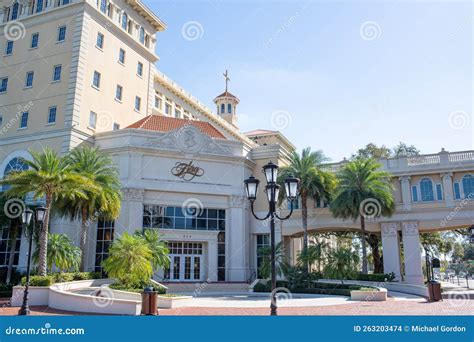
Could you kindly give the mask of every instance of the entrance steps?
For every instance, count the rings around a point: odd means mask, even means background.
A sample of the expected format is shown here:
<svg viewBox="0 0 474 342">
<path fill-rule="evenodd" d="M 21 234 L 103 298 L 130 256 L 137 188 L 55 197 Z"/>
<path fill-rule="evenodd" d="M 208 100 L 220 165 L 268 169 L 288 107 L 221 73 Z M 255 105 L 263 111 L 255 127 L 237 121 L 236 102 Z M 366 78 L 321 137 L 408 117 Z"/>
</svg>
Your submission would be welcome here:
<svg viewBox="0 0 474 342">
<path fill-rule="evenodd" d="M 249 291 L 249 284 L 242 282 L 170 282 L 166 283 L 162 283 L 168 288 L 167 293 L 175 293 L 202 294 L 213 294 L 244 293 Z"/>
</svg>

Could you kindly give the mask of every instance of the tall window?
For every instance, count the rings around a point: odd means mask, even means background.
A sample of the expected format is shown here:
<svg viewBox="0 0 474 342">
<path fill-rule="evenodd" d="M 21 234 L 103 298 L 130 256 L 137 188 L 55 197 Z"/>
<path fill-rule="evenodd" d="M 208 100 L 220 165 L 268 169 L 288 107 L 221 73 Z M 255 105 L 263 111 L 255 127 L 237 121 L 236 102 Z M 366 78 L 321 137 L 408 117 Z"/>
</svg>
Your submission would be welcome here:
<svg viewBox="0 0 474 342">
<path fill-rule="evenodd" d="M 20 123 L 20 128 L 27 128 L 28 123 L 28 119 L 29 113 L 27 112 L 23 112 L 21 116 Z"/>
<path fill-rule="evenodd" d="M 123 64 L 125 63 L 125 50 L 121 49 L 119 51 L 119 62 Z"/>
<path fill-rule="evenodd" d="M 102 261 L 108 257 L 109 253 L 108 253 L 110 245 L 111 245 L 114 239 L 114 229 L 115 221 L 108 221 L 102 218 L 99 218 L 97 225 L 96 250 L 95 271 L 100 272 L 102 271 Z"/>
<path fill-rule="evenodd" d="M 123 90 L 122 86 L 118 85 L 116 87 L 116 91 L 115 98 L 120 101 L 122 100 L 122 94 Z"/>
<path fill-rule="evenodd" d="M 418 202 L 418 193 L 417 188 L 416 186 L 412 186 L 412 201 L 414 202 Z"/>
<path fill-rule="evenodd" d="M 232 105 L 229 103 L 227 106 L 227 111 L 230 115 L 232 112 Z"/>
<path fill-rule="evenodd" d="M 97 88 L 100 88 L 101 74 L 99 72 L 95 71 L 94 70 L 93 81 L 93 86 Z"/>
<path fill-rule="evenodd" d="M 11 244 L 14 243 L 15 245 L 13 257 L 13 266 L 17 266 L 19 262 L 20 247 L 22 235 L 21 226 L 19 227 L 17 233 L 16 238 L 13 242 L 11 234 L 12 232 L 9 225 L 5 225 L 0 227 L 0 267 L 8 266 L 9 264 L 10 252 L 11 248 Z"/>
<path fill-rule="evenodd" d="M 53 106 L 49 108 L 48 114 L 48 118 L 47 123 L 50 124 L 54 124 L 56 121 L 57 106 Z"/>
<path fill-rule="evenodd" d="M 39 33 L 34 33 L 33 35 L 32 33 L 31 40 L 31 44 L 30 46 L 33 50 L 33 48 L 37 48 L 38 47 L 39 37 Z"/>
<path fill-rule="evenodd" d="M 141 98 L 137 96 L 136 95 L 135 102 L 135 109 L 136 111 L 140 111 L 141 107 Z"/>
<path fill-rule="evenodd" d="M 436 184 L 436 188 L 437 200 L 441 201 L 442 199 L 443 201 L 443 196 L 442 185 L 440 184 Z"/>
<path fill-rule="evenodd" d="M 300 209 L 301 205 L 301 197 L 298 197 L 297 200 L 293 201 L 293 210 L 297 210 Z M 291 208 L 291 202 L 289 201 L 287 201 L 287 209 L 290 210 Z"/>
<path fill-rule="evenodd" d="M 145 40 L 145 31 L 143 27 L 140 27 L 139 34 L 139 39 L 140 43 L 144 44 Z"/>
<path fill-rule="evenodd" d="M 97 119 L 97 115 L 96 113 L 91 111 L 90 114 L 89 123 L 89 127 L 93 128 L 94 130 L 96 127 Z"/>
<path fill-rule="evenodd" d="M 11 55 L 13 51 L 14 41 L 7 41 L 6 44 L 5 51 L 5 55 Z"/>
<path fill-rule="evenodd" d="M 167 103 L 165 105 L 165 114 L 170 115 L 171 111 L 171 105 Z"/>
<path fill-rule="evenodd" d="M 420 182 L 420 186 L 421 200 L 424 201 L 434 201 L 433 185 L 432 181 L 428 178 L 423 178 Z"/>
<path fill-rule="evenodd" d="M 462 180 L 463 191 L 464 193 L 464 198 L 471 198 L 473 195 L 474 197 L 474 177 L 471 175 L 465 175 Z"/>
<path fill-rule="evenodd" d="M 17 2 L 15 2 L 12 8 L 11 16 L 11 20 L 15 20 L 18 19 L 19 9 L 19 3 Z"/>
<path fill-rule="evenodd" d="M 62 66 L 60 65 L 55 65 L 53 69 L 53 81 L 60 81 L 61 79 L 61 74 Z"/>
<path fill-rule="evenodd" d="M 107 10 L 107 0 L 100 0 L 100 11 L 105 14 L 106 14 Z"/>
<path fill-rule="evenodd" d="M 264 255 L 263 251 L 270 246 L 270 238 L 269 234 L 258 234 L 257 237 L 256 251 L 257 253 L 257 270 L 258 274 L 257 275 L 259 279 L 263 276 L 260 274 L 261 265 L 263 264 L 265 257 L 269 257 Z"/>
<path fill-rule="evenodd" d="M 25 82 L 25 87 L 28 88 L 33 86 L 33 84 L 34 72 L 32 71 L 26 73 Z"/>
<path fill-rule="evenodd" d="M 218 233 L 218 281 L 225 281 L 225 272 L 226 268 L 225 267 L 225 233 L 226 232 L 222 231 Z"/>
<path fill-rule="evenodd" d="M 143 64 L 140 62 L 138 62 L 137 67 L 137 75 L 142 76 L 143 74 Z"/>
<path fill-rule="evenodd" d="M 36 13 L 38 13 L 42 11 L 43 9 L 43 0 L 37 0 L 36 11 Z"/>
<path fill-rule="evenodd" d="M 122 29 L 127 30 L 128 24 L 128 15 L 125 13 L 123 13 L 122 16 L 122 21 L 121 23 Z"/>
<path fill-rule="evenodd" d="M 7 91 L 8 83 L 8 77 L 4 77 L 6 78 L 1 78 L 0 81 L 0 93 L 3 93 Z"/>
<path fill-rule="evenodd" d="M 158 109 L 161 109 L 161 105 L 162 101 L 160 97 L 156 96 L 155 95 L 154 107 Z"/>
<path fill-rule="evenodd" d="M 225 112 L 225 104 L 221 104 L 221 111 L 220 109 L 221 114 L 224 114 Z"/>
<path fill-rule="evenodd" d="M 102 33 L 98 32 L 96 42 L 96 46 L 100 48 L 101 49 L 103 48 L 104 42 L 104 35 Z"/>
<path fill-rule="evenodd" d="M 58 33 L 57 40 L 58 42 L 62 42 L 65 41 L 66 35 L 66 26 L 62 26 L 58 28 Z"/>
<path fill-rule="evenodd" d="M 454 194 L 454 198 L 457 200 L 461 199 L 461 196 L 460 183 L 456 182 L 453 185 Z"/>
</svg>

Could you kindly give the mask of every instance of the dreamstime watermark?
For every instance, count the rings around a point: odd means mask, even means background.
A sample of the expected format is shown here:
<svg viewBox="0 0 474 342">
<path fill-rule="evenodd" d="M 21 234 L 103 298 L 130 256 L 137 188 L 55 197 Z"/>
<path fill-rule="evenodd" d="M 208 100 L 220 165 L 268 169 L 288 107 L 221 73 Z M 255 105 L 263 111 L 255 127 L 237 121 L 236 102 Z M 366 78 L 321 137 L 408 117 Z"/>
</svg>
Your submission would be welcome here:
<svg viewBox="0 0 474 342">
<path fill-rule="evenodd" d="M 202 201 L 196 198 L 188 198 L 183 202 L 181 207 L 183 212 L 186 216 L 200 216 L 202 213 L 204 209 L 204 205 L 203 205 Z"/>
<path fill-rule="evenodd" d="M 0 131 L 0 136 L 2 136 L 7 133 L 8 130 L 18 123 L 23 114 L 23 113 L 27 112 L 33 107 L 34 103 L 30 100 L 27 104 L 23 105 L 18 105 L 16 115 L 9 120 L 9 121 L 4 124 Z"/>
<path fill-rule="evenodd" d="M 93 304 L 99 308 L 103 308 L 112 305 L 114 301 L 114 294 L 112 290 L 107 286 L 102 285 L 99 289 L 95 291 L 91 294 L 92 296 Z"/>
<path fill-rule="evenodd" d="M 289 127 L 292 123 L 292 116 L 289 111 L 281 110 L 277 110 L 271 114 L 271 124 L 274 129 L 279 130 L 283 130 Z"/>
<path fill-rule="evenodd" d="M 473 307 L 472 301 L 470 297 L 470 293 L 466 292 L 452 292 L 447 294 L 447 298 L 446 298 L 450 306 L 454 308 L 462 308 Z"/>
<path fill-rule="evenodd" d="M 4 34 L 5 38 L 9 41 L 16 41 L 24 38 L 26 34 L 26 30 L 25 26 L 22 22 L 18 21 L 12 21 L 7 23 L 4 27 Z"/>
<path fill-rule="evenodd" d="M 281 36 L 286 32 L 288 31 L 290 27 L 294 25 L 296 21 L 301 14 L 303 12 L 304 8 L 300 8 L 292 15 L 287 18 L 283 23 L 270 37 L 263 45 L 264 49 L 269 47 Z"/>
<path fill-rule="evenodd" d="M 5 329 L 5 334 L 8 335 L 85 335 L 85 328 L 53 328 L 50 323 L 45 323 L 44 326 L 37 328 L 17 328 L 10 326 Z"/>
<path fill-rule="evenodd" d="M 271 302 L 276 305 L 282 304 L 286 301 L 290 301 L 292 299 L 292 295 L 291 291 L 287 288 L 283 287 L 277 287 L 272 291 Z M 273 294 L 275 294 L 275 301 L 277 302 L 273 302 Z"/>
<path fill-rule="evenodd" d="M 204 282 L 199 284 L 196 284 L 196 287 L 193 293 L 194 298 L 195 297 L 198 297 L 207 287 L 209 285 L 210 279 L 208 279 Z"/>
<path fill-rule="evenodd" d="M 448 121 L 449 121 L 449 126 L 453 129 L 457 130 L 461 130 L 469 126 L 471 122 L 471 116 L 465 111 L 461 110 L 457 110 L 450 113 Z"/>
<path fill-rule="evenodd" d="M 203 37 L 204 33 L 204 29 L 201 23 L 197 21 L 189 21 L 184 24 L 183 24 L 181 32 L 184 39 L 188 41 L 194 41 L 199 39 Z"/>
<path fill-rule="evenodd" d="M 380 215 L 381 211 L 381 206 L 380 202 L 376 199 L 372 198 L 369 198 L 364 200 L 360 203 L 359 210 L 360 215 L 367 219 L 371 219 Z"/>
<path fill-rule="evenodd" d="M 363 40 L 370 41 L 377 39 L 381 37 L 382 31 L 380 26 L 377 22 L 373 21 L 367 21 L 363 23 L 362 23 L 360 27 L 360 35 Z"/>
<path fill-rule="evenodd" d="M 12 198 L 12 199 L 7 200 L 4 205 L 4 212 L 7 217 L 11 219 L 15 219 L 20 217 L 26 209 L 26 205 L 24 201 L 20 199 L 16 198 Z"/>
<path fill-rule="evenodd" d="M 449 221 L 450 221 L 455 218 L 458 213 L 474 198 L 474 193 L 469 193 L 469 195 L 463 199 L 461 201 L 458 206 L 457 206 L 449 213 L 447 217 L 443 219 L 440 223 L 441 227 L 445 227 Z"/>
</svg>

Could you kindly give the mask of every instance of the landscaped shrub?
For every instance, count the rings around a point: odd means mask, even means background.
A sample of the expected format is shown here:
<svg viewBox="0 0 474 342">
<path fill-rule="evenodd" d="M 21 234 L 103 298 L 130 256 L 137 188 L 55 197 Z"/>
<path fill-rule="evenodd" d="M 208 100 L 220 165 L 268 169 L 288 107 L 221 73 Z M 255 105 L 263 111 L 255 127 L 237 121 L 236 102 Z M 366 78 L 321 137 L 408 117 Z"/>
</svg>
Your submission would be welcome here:
<svg viewBox="0 0 474 342">
<path fill-rule="evenodd" d="M 48 276 L 31 276 L 30 279 L 30 286 L 49 286 L 53 284 L 54 282 L 54 277 L 50 275 L 46 275 Z M 23 277 L 21 280 L 21 284 L 24 285 L 26 284 L 26 277 Z"/>
<path fill-rule="evenodd" d="M 12 289 L 13 285 L 1 284 L 0 285 L 0 298 L 6 298 L 11 297 L 12 293 Z"/>
<path fill-rule="evenodd" d="M 377 290 L 376 288 L 368 286 L 347 284 L 330 283 L 312 282 L 309 287 L 296 287 L 290 290 L 293 293 L 324 294 L 333 295 L 339 295 L 350 296 L 350 291 L 355 290 L 370 291 Z M 264 283 L 260 282 L 254 286 L 254 292 L 271 292 L 271 283 L 269 282 Z M 278 286 L 278 283 L 276 287 L 286 287 L 284 286 Z"/>
<path fill-rule="evenodd" d="M 349 278 L 353 280 L 366 281 L 378 282 L 393 281 L 396 277 L 394 273 L 392 272 L 393 273 L 385 274 L 365 274 L 359 273 L 353 277 Z"/>
<path fill-rule="evenodd" d="M 52 274 L 55 283 L 68 282 L 73 281 L 74 279 L 74 273 L 54 273 Z"/>
<path fill-rule="evenodd" d="M 121 284 L 117 283 L 113 284 L 112 283 L 109 287 L 115 290 L 126 291 L 128 292 L 141 293 L 143 292 L 145 287 L 149 287 L 149 286 L 153 287 L 155 291 L 159 294 L 166 294 L 166 288 L 152 284 L 144 284 L 143 286 L 131 288 Z"/>
<path fill-rule="evenodd" d="M 307 272 L 306 267 L 300 266 L 293 266 L 288 268 L 286 275 L 288 282 L 287 286 L 290 290 L 294 288 L 306 288 L 310 287 L 313 282 L 321 278 L 321 274 L 318 272 Z"/>
</svg>

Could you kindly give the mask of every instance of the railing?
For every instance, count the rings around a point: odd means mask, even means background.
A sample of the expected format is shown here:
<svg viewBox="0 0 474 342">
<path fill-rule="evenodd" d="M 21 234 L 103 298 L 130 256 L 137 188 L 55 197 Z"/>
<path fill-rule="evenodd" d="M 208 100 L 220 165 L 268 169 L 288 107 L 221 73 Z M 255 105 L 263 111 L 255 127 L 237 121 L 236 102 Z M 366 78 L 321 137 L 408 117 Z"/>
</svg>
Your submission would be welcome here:
<svg viewBox="0 0 474 342">
<path fill-rule="evenodd" d="M 423 165 L 439 164 L 440 162 L 440 155 L 438 154 L 431 154 L 429 155 L 421 155 L 417 156 L 407 157 L 407 162 L 408 166 Z"/>
<path fill-rule="evenodd" d="M 451 163 L 456 164 L 470 162 L 474 162 L 474 150 L 455 152 L 451 153 L 442 149 L 440 153 L 411 156 L 400 156 L 395 158 L 381 159 L 378 161 L 382 164 L 382 168 L 386 170 L 393 171 L 398 169 L 405 170 L 409 168 L 429 166 L 445 166 Z M 341 169 L 346 161 L 345 160 L 338 163 L 330 163 L 321 165 L 321 169 L 328 172 L 336 173 Z"/>
</svg>

